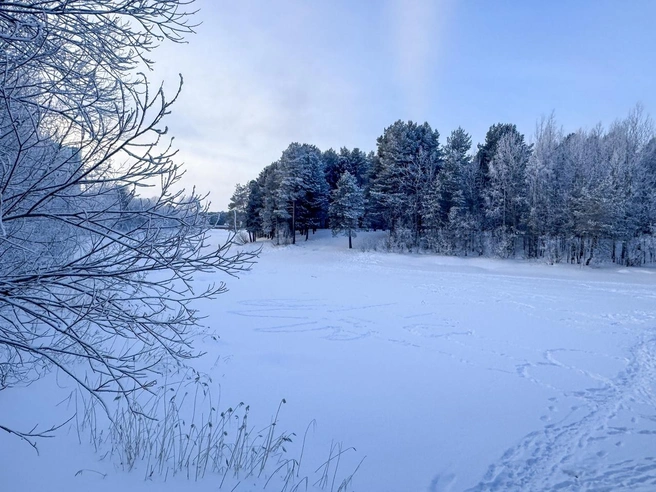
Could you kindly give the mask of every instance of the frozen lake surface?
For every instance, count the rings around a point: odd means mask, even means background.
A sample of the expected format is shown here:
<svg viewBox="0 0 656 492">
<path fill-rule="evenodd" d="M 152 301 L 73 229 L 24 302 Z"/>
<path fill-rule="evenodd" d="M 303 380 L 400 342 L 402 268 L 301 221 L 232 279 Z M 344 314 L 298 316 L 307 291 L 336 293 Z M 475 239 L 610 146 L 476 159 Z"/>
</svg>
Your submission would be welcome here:
<svg viewBox="0 0 656 492">
<path fill-rule="evenodd" d="M 332 441 L 356 448 L 343 454 L 342 470 L 352 470 L 366 456 L 353 481 L 353 490 L 378 492 L 548 490 L 656 490 L 656 269 L 594 268 L 474 258 L 459 258 L 363 251 L 377 242 L 382 233 L 360 234 L 349 251 L 346 237 L 331 238 L 329 231 L 320 231 L 294 246 L 264 246 L 259 263 L 238 280 L 227 280 L 230 291 L 215 300 L 199 302 L 207 326 L 221 338 L 204 337 L 197 345 L 207 354 L 193 364 L 210 375 L 225 404 L 243 401 L 252 406 L 252 421 L 268 422 L 283 397 L 286 401 L 279 426 L 301 435 L 313 419 L 317 426 L 308 433 L 307 459 L 327 455 Z M 5 490 L 32 490 L 50 483 L 50 490 L 146 490 L 182 490 L 179 485 L 145 482 L 140 474 L 125 475 L 75 443 L 78 438 L 65 434 L 44 444 L 39 458 L 23 444 L 0 435 L 4 466 L 0 466 L 0 483 L 21 484 Z M 21 412 L 21 405 L 43 404 L 34 387 L 4 392 L 4 412 Z M 208 477 L 201 483 L 188 482 L 184 490 L 217 490 Z M 74 472 L 89 467 L 107 474 L 105 478 Z M 213 280 L 209 274 L 198 283 Z"/>
</svg>

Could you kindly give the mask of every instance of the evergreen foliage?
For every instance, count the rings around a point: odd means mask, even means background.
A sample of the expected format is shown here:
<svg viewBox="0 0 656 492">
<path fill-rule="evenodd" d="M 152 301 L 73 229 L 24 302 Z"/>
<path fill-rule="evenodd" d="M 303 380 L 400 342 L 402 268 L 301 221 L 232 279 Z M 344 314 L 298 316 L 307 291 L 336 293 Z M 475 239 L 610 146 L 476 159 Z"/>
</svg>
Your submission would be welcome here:
<svg viewBox="0 0 656 492">
<path fill-rule="evenodd" d="M 418 244 L 421 238 L 424 198 L 436 184 L 436 178 L 442 162 L 442 152 L 439 142 L 439 133 L 435 131 L 426 123 L 419 125 L 410 121 L 406 123 L 399 120 L 385 130 L 382 136 L 378 138 L 378 150 L 379 168 L 371 183 L 370 197 L 373 203 L 372 207 L 385 222 L 387 227 L 394 232 L 402 232 L 412 244 Z"/>
<path fill-rule="evenodd" d="M 336 189 L 332 193 L 332 202 L 329 209 L 330 223 L 334 236 L 342 232 L 349 238 L 349 248 L 352 248 L 352 237 L 356 237 L 356 231 L 358 230 L 360 221 L 364 213 L 364 196 L 362 190 L 358 185 L 356 178 L 349 171 L 345 171 L 338 181 Z"/>
<path fill-rule="evenodd" d="M 258 178 L 248 223 L 261 235 L 280 238 L 302 231 L 326 226 L 329 211 L 331 229 L 353 233 L 358 228 L 389 230 L 389 246 L 400 249 L 421 249 L 450 254 L 537 258 L 588 264 L 595 258 L 630 265 L 656 261 L 656 136 L 650 119 L 639 106 L 624 119 L 616 121 L 607 131 L 601 126 L 564 135 L 553 115 L 539 120 L 530 145 L 514 124 L 493 124 L 473 155 L 471 136 L 461 127 L 453 131 L 441 147 L 438 133 L 427 124 L 398 121 L 388 127 L 378 139 L 376 153 L 344 148 L 320 152 L 315 146 L 293 143 L 277 162 L 266 168 Z M 357 221 L 345 211 L 356 210 Z M 364 207 L 360 214 L 360 196 Z"/>
</svg>

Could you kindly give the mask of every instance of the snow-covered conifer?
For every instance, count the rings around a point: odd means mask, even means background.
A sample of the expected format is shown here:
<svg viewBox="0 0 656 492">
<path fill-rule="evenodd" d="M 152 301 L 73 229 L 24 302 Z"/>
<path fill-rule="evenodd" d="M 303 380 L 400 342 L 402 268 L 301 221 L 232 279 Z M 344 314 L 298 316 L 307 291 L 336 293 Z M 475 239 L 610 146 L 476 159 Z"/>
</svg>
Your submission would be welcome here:
<svg viewBox="0 0 656 492">
<path fill-rule="evenodd" d="M 364 214 L 364 197 L 362 189 L 358 186 L 356 178 L 346 170 L 337 183 L 337 187 L 332 193 L 332 202 L 329 209 L 330 225 L 335 236 L 341 232 L 348 236 L 349 240 L 349 248 L 352 248 L 352 237 L 356 236 L 360 221 Z"/>
<path fill-rule="evenodd" d="M 499 252 L 503 254 L 510 254 L 514 252 L 514 238 L 519 232 L 525 232 L 527 203 L 526 186 L 526 167 L 530 154 L 530 148 L 525 144 L 523 135 L 516 131 L 505 132 L 499 140 L 494 156 L 489 163 L 489 183 L 486 192 L 486 214 L 494 231 L 502 242 Z"/>
<path fill-rule="evenodd" d="M 442 161 L 442 153 L 439 142 L 439 132 L 432 129 L 428 123 L 419 125 L 410 121 L 406 123 L 399 120 L 385 130 L 382 136 L 377 139 L 379 166 L 374 180 L 371 185 L 370 197 L 374 208 L 378 209 L 378 214 L 383 217 L 392 233 L 404 229 L 411 232 L 411 241 L 417 244 L 423 227 L 421 210 L 424 198 L 433 186 Z"/>
</svg>

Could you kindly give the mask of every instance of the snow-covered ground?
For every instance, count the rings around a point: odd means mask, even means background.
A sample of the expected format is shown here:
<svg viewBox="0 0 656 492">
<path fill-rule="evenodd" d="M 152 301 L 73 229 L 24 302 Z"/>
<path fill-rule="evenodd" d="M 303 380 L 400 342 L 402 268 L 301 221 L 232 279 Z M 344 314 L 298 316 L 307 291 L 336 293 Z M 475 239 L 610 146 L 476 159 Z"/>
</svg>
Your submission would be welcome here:
<svg viewBox="0 0 656 492">
<path fill-rule="evenodd" d="M 198 307 L 209 317 L 204 321 L 220 338 L 205 337 L 199 342 L 206 355 L 193 364 L 209 373 L 224 406 L 242 401 L 251 406 L 251 422 L 267 423 L 284 397 L 279 428 L 297 432 L 296 447 L 311 421 L 305 452 L 309 459 L 326 459 L 332 442 L 355 448 L 344 453 L 340 471 L 346 476 L 365 458 L 354 477 L 352 490 L 379 492 L 522 490 L 656 490 L 656 269 L 591 268 L 474 258 L 457 258 L 362 251 L 361 245 L 374 245 L 381 233 L 360 234 L 349 251 L 346 237 L 331 238 L 329 231 L 321 231 L 294 246 L 264 246 L 259 263 L 238 280 L 228 280 L 230 291 L 215 300 L 200 302 Z M 42 443 L 40 457 L 18 440 L 0 434 L 0 490 L 80 490 L 217 490 L 216 480 L 207 476 L 204 481 L 145 481 L 140 473 L 125 474 L 77 443 L 76 433 L 62 429 L 58 438 Z M 51 379 L 28 388 L 0 392 L 0 418 L 21 413 L 27 420 L 56 415 L 45 398 L 55 381 Z M 197 282 L 212 281 L 210 274 Z"/>
</svg>

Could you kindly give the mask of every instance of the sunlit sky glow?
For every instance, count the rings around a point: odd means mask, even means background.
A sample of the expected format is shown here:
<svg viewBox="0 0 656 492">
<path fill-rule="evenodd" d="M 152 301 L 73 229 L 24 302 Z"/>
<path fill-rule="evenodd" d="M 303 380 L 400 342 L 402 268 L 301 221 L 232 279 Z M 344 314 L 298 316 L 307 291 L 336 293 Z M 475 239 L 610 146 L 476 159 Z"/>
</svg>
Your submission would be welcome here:
<svg viewBox="0 0 656 492">
<path fill-rule="evenodd" d="M 316 144 L 320 149 L 347 147 L 375 150 L 376 138 L 397 119 L 427 122 L 441 133 L 441 143 L 459 125 L 471 134 L 475 144 L 481 141 L 491 123 L 512 122 L 530 139 L 537 119 L 553 111 L 566 132 L 613 122 L 640 101 L 649 113 L 656 113 L 656 1 L 587 0 L 538 2 L 470 0 L 324 0 L 236 1 L 195 0 L 201 25 L 185 45 L 163 45 L 153 55 L 157 66 L 151 78 L 173 89 L 178 72 L 184 74 L 184 89 L 167 122 L 187 169 L 183 185 L 211 195 L 212 210 L 225 210 L 236 183 L 254 179 L 264 167 L 277 159 L 291 141 Z"/>
</svg>

